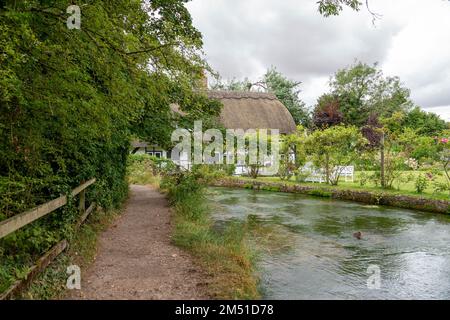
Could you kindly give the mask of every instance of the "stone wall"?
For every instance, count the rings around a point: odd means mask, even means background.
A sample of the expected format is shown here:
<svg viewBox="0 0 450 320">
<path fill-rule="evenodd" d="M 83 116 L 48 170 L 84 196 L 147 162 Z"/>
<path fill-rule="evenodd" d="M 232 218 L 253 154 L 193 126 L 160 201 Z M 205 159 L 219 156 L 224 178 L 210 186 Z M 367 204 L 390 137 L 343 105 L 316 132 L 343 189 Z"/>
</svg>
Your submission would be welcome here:
<svg viewBox="0 0 450 320">
<path fill-rule="evenodd" d="M 268 182 L 237 179 L 238 178 L 225 178 L 214 181 L 211 185 L 220 187 L 241 188 L 279 192 L 294 193 L 342 200 L 346 200 L 364 203 L 374 205 L 382 205 L 444 214 L 450 214 L 450 201 L 442 200 L 435 200 L 417 196 L 397 195 L 386 192 L 347 190 L 334 189 L 331 187 L 311 186 L 307 186 L 288 184 L 281 182 Z"/>
</svg>

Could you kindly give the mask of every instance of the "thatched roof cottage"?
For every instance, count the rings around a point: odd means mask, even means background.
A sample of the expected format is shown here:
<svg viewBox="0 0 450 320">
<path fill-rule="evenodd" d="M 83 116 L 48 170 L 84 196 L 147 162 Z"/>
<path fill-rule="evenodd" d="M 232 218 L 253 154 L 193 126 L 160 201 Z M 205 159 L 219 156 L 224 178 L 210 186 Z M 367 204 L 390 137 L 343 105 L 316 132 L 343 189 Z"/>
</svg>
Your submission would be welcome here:
<svg viewBox="0 0 450 320">
<path fill-rule="evenodd" d="M 285 106 L 277 99 L 275 95 L 269 93 L 253 92 L 217 91 L 208 91 L 208 98 L 220 100 L 223 106 L 220 116 L 220 121 L 226 129 L 278 129 L 281 134 L 290 134 L 296 131 L 296 126 L 293 117 Z"/>
<path fill-rule="evenodd" d="M 206 91 L 209 98 L 219 100 L 223 105 L 220 116 L 220 121 L 225 128 L 230 129 L 278 129 L 280 133 L 284 135 L 293 133 L 296 129 L 296 125 L 292 116 L 286 107 L 277 99 L 275 95 L 269 93 L 255 92 L 217 91 Z M 145 153 L 159 157 L 166 157 L 166 152 L 160 148 L 140 142 L 133 142 L 133 153 Z M 182 114 L 183 113 L 176 104 L 171 106 L 172 111 Z"/>
</svg>

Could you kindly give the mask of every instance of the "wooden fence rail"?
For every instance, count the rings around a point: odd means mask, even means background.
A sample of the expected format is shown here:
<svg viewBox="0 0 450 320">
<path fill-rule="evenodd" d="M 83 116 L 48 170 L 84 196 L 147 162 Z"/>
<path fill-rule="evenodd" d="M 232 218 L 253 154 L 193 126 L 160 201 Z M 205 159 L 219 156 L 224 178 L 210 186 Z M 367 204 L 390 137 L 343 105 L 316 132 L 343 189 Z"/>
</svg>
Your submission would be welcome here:
<svg viewBox="0 0 450 320">
<path fill-rule="evenodd" d="M 68 201 L 68 196 L 62 196 L 35 208 L 29 211 L 19 214 L 1 222 L 0 223 L 0 239 L 37 220 L 66 205 Z M 23 290 L 26 289 L 36 276 L 38 274 L 44 270 L 55 258 L 67 248 L 68 244 L 67 240 L 62 240 L 40 258 L 34 266 L 30 270 L 25 278 L 26 279 L 17 280 L 9 289 L 2 293 L 0 293 L 0 300 L 10 299 Z M 79 203 L 78 207 L 81 215 L 76 225 L 77 229 L 85 221 L 91 212 L 95 209 L 96 205 L 94 202 L 86 210 L 86 189 L 97 181 L 95 178 L 82 184 L 78 187 L 72 190 L 71 197 L 79 196 Z"/>
<path fill-rule="evenodd" d="M 4 221 L 0 222 L 0 239 L 31 223 L 40 218 L 62 207 L 67 204 L 68 198 L 67 196 L 62 196 L 58 198 L 37 207 L 31 210 L 14 216 Z M 80 204 L 79 208 L 84 214 L 85 208 L 85 190 L 91 185 L 95 183 L 96 179 L 91 179 L 73 190 L 70 195 L 74 197 L 80 193 Z"/>
</svg>

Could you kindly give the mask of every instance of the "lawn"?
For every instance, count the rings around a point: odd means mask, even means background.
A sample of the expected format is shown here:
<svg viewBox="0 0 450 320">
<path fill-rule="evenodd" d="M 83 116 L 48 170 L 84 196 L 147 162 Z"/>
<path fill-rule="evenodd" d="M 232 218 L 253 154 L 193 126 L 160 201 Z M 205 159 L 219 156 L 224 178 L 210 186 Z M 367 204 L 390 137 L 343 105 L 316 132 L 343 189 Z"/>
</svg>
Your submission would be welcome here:
<svg viewBox="0 0 450 320">
<path fill-rule="evenodd" d="M 294 177 L 288 181 L 284 181 L 277 177 L 260 177 L 256 180 L 262 181 L 279 182 L 283 182 L 291 184 L 296 184 L 308 186 L 318 186 L 329 187 L 334 189 L 357 190 L 380 191 L 394 194 L 398 194 L 414 196 L 418 196 L 435 199 L 446 200 L 450 200 L 450 197 L 448 193 L 443 192 L 435 193 L 433 185 L 431 181 L 422 194 L 416 193 L 415 183 L 416 177 L 425 172 L 404 171 L 401 176 L 413 175 L 413 179 L 408 182 L 404 182 L 400 183 L 394 182 L 394 189 L 383 189 L 380 187 L 375 185 L 372 181 L 368 180 L 364 186 L 361 186 L 360 179 L 362 172 L 356 172 L 354 182 L 345 182 L 345 178 L 341 178 L 338 186 L 333 186 L 322 183 L 323 184 L 315 183 L 302 183 L 296 182 Z M 437 182 L 445 183 L 446 179 L 444 175 L 435 178 Z M 374 173 L 366 171 L 365 174 L 368 175 Z M 254 180 L 252 178 L 242 177 L 244 179 Z"/>
</svg>

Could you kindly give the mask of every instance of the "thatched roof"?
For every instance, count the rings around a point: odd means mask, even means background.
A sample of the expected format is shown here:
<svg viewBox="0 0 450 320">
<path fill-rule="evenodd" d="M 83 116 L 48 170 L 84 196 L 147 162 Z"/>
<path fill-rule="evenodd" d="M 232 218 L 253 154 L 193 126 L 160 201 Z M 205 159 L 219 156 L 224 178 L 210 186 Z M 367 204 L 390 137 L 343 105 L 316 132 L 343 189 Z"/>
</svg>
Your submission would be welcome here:
<svg viewBox="0 0 450 320">
<path fill-rule="evenodd" d="M 137 140 L 133 140 L 132 142 L 131 140 L 131 146 L 134 148 L 144 148 L 148 146 L 148 143 Z"/>
<path fill-rule="evenodd" d="M 285 106 L 273 94 L 256 92 L 215 91 L 208 91 L 208 97 L 212 99 L 216 99 L 221 101 L 224 106 L 220 115 L 220 122 L 228 129 L 278 129 L 281 134 L 289 134 L 295 132 L 296 126 L 292 116 Z"/>
</svg>

